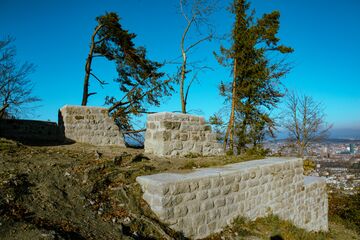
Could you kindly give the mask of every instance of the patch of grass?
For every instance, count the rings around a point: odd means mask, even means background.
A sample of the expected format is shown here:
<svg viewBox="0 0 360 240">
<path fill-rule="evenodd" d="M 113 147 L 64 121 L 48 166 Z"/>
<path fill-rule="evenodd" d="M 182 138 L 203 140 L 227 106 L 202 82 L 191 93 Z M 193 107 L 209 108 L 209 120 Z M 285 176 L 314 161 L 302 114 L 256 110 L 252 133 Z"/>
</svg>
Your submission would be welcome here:
<svg viewBox="0 0 360 240">
<path fill-rule="evenodd" d="M 359 239 L 359 235 L 354 231 L 348 229 L 342 224 L 330 222 L 330 232 L 308 232 L 293 225 L 291 222 L 282 220 L 278 217 L 274 215 L 270 215 L 263 218 L 259 218 L 254 221 L 250 221 L 241 217 L 235 219 L 232 225 L 228 227 L 222 232 L 211 236 L 205 239 L 217 240 L 225 238 L 226 239 L 266 239 L 303 240 L 319 240 L 342 239 Z"/>
<path fill-rule="evenodd" d="M 194 160 L 188 160 L 190 161 L 186 161 L 184 165 L 178 169 L 191 169 L 199 167 L 200 166 L 196 164 Z"/>
<path fill-rule="evenodd" d="M 197 153 L 195 153 L 191 152 L 187 154 L 183 157 L 188 158 L 196 158 L 201 157 L 201 154 Z"/>
<path fill-rule="evenodd" d="M 336 189 L 331 189 L 329 196 L 329 217 L 334 221 L 346 225 L 348 228 L 353 229 L 360 233 L 360 189 L 354 194 L 346 194 Z"/>
<path fill-rule="evenodd" d="M 315 170 L 316 166 L 316 164 L 313 160 L 307 159 L 306 158 L 303 162 L 304 174 L 307 175 L 309 175 L 307 174 Z"/>
<path fill-rule="evenodd" d="M 15 152 L 18 148 L 23 147 L 24 147 L 23 145 L 15 141 L 9 140 L 2 138 L 0 138 L 0 151 L 6 152 L 9 153 Z"/>
<path fill-rule="evenodd" d="M 203 156 L 189 159 L 185 159 L 181 162 L 183 162 L 179 167 L 180 170 L 189 170 L 197 168 L 219 167 L 229 164 L 236 163 L 253 160 L 265 158 L 263 156 L 255 155 L 243 154 L 245 155 L 231 156 L 223 156 L 209 157 L 205 157 Z"/>
</svg>

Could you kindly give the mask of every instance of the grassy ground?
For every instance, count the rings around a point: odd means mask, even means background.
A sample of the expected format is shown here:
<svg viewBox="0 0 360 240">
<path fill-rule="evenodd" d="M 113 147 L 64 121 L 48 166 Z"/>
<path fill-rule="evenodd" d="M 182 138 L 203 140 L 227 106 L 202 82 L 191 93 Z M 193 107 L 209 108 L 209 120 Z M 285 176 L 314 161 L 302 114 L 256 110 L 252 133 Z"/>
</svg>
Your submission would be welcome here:
<svg viewBox="0 0 360 240">
<path fill-rule="evenodd" d="M 289 222 L 281 220 L 275 216 L 269 216 L 265 218 L 260 218 L 254 221 L 246 221 L 246 219 L 240 218 L 236 219 L 233 224 L 221 233 L 213 235 L 208 239 L 221 239 L 221 236 L 226 236 L 226 239 L 236 239 L 253 240 L 257 239 L 292 240 L 321 240 L 336 239 L 343 240 L 360 239 L 360 236 L 353 230 L 346 228 L 343 223 L 336 221 L 330 221 L 329 226 L 329 232 L 325 233 L 310 233 L 296 227 Z"/>
<path fill-rule="evenodd" d="M 142 150 L 129 149 L 114 147 L 99 147 L 83 144 L 78 144 L 55 146 L 27 146 L 0 138 L 0 239 L 156 239 L 184 239 L 181 233 L 176 233 L 159 222 L 148 206 L 142 199 L 142 193 L 139 186 L 135 181 L 137 176 L 167 171 L 189 171 L 194 168 L 220 165 L 254 159 L 260 156 L 228 157 L 205 157 L 189 156 L 182 158 L 160 158 L 149 155 L 144 155 Z M 330 234 L 315 234 L 307 233 L 294 227 L 290 224 L 271 216 L 254 222 L 247 222 L 241 219 L 236 220 L 233 226 L 226 229 L 221 233 L 210 237 L 209 239 L 268 239 L 275 234 L 279 234 L 285 239 L 360 239 L 356 232 L 345 228 L 341 222 L 330 223 Z"/>
</svg>

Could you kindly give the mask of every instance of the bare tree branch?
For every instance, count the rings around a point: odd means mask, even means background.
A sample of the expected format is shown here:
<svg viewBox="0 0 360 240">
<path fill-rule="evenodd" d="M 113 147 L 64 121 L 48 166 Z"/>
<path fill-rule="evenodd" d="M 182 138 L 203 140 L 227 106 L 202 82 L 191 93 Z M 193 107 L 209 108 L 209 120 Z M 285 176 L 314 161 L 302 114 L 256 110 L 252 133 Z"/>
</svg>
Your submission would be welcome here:
<svg viewBox="0 0 360 240">
<path fill-rule="evenodd" d="M 332 127 L 332 125 L 328 125 L 325 121 L 325 116 L 324 111 L 321 104 L 316 102 L 309 96 L 300 96 L 294 92 L 290 92 L 287 96 L 286 109 L 284 113 L 285 117 L 283 124 L 284 128 L 288 130 L 289 136 L 289 140 L 295 143 L 298 149 L 299 156 L 303 156 L 307 149 L 310 144 L 326 139 L 328 136 L 329 131 Z"/>
<path fill-rule="evenodd" d="M 210 40 L 213 36 L 212 34 L 199 40 L 195 42 L 189 46 L 185 49 L 185 52 L 187 52 L 199 44 L 205 41 Z"/>
<path fill-rule="evenodd" d="M 99 79 L 96 75 L 91 72 L 90 71 L 90 75 L 91 75 L 99 82 L 101 87 L 103 87 L 103 85 L 109 84 L 107 83 L 106 82 Z"/>
</svg>

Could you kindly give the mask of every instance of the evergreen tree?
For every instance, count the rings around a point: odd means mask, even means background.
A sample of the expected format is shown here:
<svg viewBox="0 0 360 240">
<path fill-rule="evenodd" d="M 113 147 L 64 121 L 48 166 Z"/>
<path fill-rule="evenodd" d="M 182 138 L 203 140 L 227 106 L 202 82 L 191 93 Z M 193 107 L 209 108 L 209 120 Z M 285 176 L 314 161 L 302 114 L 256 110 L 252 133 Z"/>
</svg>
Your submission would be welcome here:
<svg viewBox="0 0 360 240">
<path fill-rule="evenodd" d="M 133 41 L 136 35 L 122 28 L 120 23 L 120 19 L 116 13 L 111 12 L 96 18 L 98 23 L 91 38 L 90 51 L 86 62 L 82 105 L 87 105 L 88 97 L 96 93 L 89 93 L 89 79 L 91 75 L 103 85 L 105 82 L 103 81 L 92 72 L 91 64 L 94 57 L 105 57 L 107 60 L 115 62 L 117 66 L 118 78 L 114 80 L 119 83 L 120 97 L 106 96 L 106 104 L 110 105 L 109 110 L 111 114 L 117 121 L 122 130 L 131 130 L 132 128 L 130 123 L 131 115 L 137 115 L 146 112 L 147 105 L 160 105 L 160 97 L 170 95 L 171 88 L 169 80 L 163 81 L 164 73 L 158 71 L 163 64 L 147 59 L 146 55 L 146 51 L 144 47 L 136 47 Z"/>
<path fill-rule="evenodd" d="M 235 14 L 235 21 L 231 37 L 231 48 L 220 47 L 221 55 L 215 54 L 219 63 L 223 65 L 232 67 L 233 77 L 232 81 L 228 83 L 221 83 L 220 88 L 221 95 L 225 96 L 227 102 L 231 102 L 230 115 L 224 141 L 224 150 L 229 146 L 231 152 L 236 144 L 239 153 L 243 151 L 248 143 L 258 144 L 259 140 L 263 139 L 264 132 L 267 128 L 271 134 L 274 123 L 269 115 L 268 111 L 275 107 L 282 95 L 279 85 L 279 81 L 290 69 L 284 60 L 277 55 L 291 53 L 294 49 L 279 44 L 280 39 L 277 36 L 280 24 L 279 19 L 281 15 L 277 10 L 269 14 L 265 14 L 259 19 L 255 20 L 255 10 L 249 12 L 250 4 L 245 0 L 235 0 L 230 9 L 231 13 Z"/>
</svg>

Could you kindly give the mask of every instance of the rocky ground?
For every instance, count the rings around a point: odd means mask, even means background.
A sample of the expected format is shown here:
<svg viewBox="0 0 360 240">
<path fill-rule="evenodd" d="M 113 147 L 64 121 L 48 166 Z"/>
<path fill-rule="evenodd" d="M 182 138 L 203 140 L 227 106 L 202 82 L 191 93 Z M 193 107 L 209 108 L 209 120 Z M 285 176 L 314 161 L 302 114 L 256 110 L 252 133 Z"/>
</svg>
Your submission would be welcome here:
<svg viewBox="0 0 360 240">
<path fill-rule="evenodd" d="M 0 139 L 0 239 L 155 239 L 184 239 L 181 233 L 177 233 L 160 223 L 141 197 L 142 193 L 140 187 L 135 181 L 136 176 L 166 171 L 189 171 L 194 168 L 216 165 L 248 160 L 253 157 L 200 157 L 192 155 L 182 158 L 170 159 L 144 155 L 142 150 L 112 147 L 98 147 L 78 143 L 69 145 L 47 146 L 29 146 L 9 140 Z M 209 239 L 268 239 L 275 234 L 275 227 L 284 237 L 289 230 L 281 230 L 285 226 L 281 220 L 271 221 L 266 219 L 254 226 L 249 223 L 239 220 L 235 221 L 234 225 L 221 233 L 210 237 Z M 296 233 L 285 239 L 297 239 L 298 234 L 302 234 L 303 239 L 337 239 L 338 233 L 350 239 L 359 239 L 355 232 L 347 229 L 343 226 L 333 225 L 332 230 L 329 234 L 308 234 L 301 230 L 291 230 Z M 291 225 L 287 224 L 292 229 L 297 229 Z"/>
</svg>

